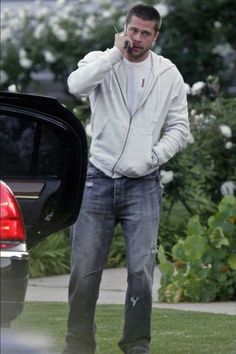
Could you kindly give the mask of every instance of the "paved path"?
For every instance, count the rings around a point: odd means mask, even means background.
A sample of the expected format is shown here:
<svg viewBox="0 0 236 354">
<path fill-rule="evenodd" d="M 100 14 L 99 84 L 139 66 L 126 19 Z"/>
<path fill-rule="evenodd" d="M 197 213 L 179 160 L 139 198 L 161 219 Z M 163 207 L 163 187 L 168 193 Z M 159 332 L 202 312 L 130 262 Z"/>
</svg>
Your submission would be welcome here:
<svg viewBox="0 0 236 354">
<path fill-rule="evenodd" d="M 31 279 L 29 281 L 26 296 L 26 301 L 50 301 L 67 302 L 68 298 L 67 292 L 68 292 L 69 275 L 62 275 L 60 276 L 55 276 L 43 278 Z M 126 287 L 126 268 L 116 268 L 114 269 L 104 269 L 98 302 L 100 304 L 124 304 Z M 179 309 L 189 311 L 210 312 L 214 313 L 236 315 L 236 302 L 224 302 L 202 303 L 182 303 L 176 304 L 158 303 L 158 290 L 160 282 L 160 272 L 157 266 L 155 270 L 153 293 L 153 307 L 165 309 Z"/>
</svg>

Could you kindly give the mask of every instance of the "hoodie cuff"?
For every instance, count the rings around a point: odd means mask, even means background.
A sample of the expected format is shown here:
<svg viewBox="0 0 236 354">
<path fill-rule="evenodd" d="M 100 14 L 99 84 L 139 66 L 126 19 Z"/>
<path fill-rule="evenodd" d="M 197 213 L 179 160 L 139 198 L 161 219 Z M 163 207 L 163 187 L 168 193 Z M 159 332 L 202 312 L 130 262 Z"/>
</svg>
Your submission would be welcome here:
<svg viewBox="0 0 236 354">
<path fill-rule="evenodd" d="M 113 48 L 106 52 L 104 56 L 106 60 L 110 61 L 109 62 L 112 66 L 116 64 L 117 63 L 122 60 L 123 56 L 121 52 L 118 48 L 114 47 Z"/>
<path fill-rule="evenodd" d="M 153 166 L 159 168 L 161 164 L 159 155 L 158 155 L 154 149 L 151 151 L 153 152 L 152 156 Z"/>
</svg>

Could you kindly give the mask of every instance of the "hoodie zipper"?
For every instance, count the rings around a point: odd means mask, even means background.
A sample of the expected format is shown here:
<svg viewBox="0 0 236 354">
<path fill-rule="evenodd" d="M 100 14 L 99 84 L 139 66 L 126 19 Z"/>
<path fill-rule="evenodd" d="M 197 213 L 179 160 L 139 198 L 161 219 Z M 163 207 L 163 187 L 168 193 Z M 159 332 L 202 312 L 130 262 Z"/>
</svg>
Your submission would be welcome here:
<svg viewBox="0 0 236 354">
<path fill-rule="evenodd" d="M 128 139 L 128 138 L 130 131 L 133 118 L 136 114 L 142 107 L 145 103 L 145 100 L 143 103 L 136 111 L 133 115 L 134 116 L 130 116 L 130 117 L 129 124 L 126 136 L 122 149 L 118 158 L 112 169 L 112 176 L 114 175 L 116 166 L 118 165 L 119 161 L 120 161 L 125 149 Z M 126 107 L 129 114 L 130 115 L 129 108 L 127 104 L 126 98 L 124 96 L 123 91 L 120 85 L 120 83 L 118 79 L 115 70 L 114 72 L 115 76 L 121 93 Z"/>
<path fill-rule="evenodd" d="M 128 128 L 125 140 L 123 146 L 123 147 L 117 160 L 112 169 L 112 176 L 114 175 L 115 169 L 121 158 L 125 149 L 127 142 L 131 126 L 132 121 L 132 117 L 130 116 L 129 125 Z M 116 78 L 119 88 L 123 98 L 124 103 L 128 113 L 130 114 L 128 105 L 127 104 L 126 99 L 123 93 L 123 91 L 120 85 L 120 83 L 118 79 L 115 71 L 114 70 L 114 74 Z"/>
<path fill-rule="evenodd" d="M 123 147 L 117 160 L 112 169 L 112 176 L 114 175 L 115 169 L 119 162 L 120 161 L 125 149 L 128 139 L 128 138 L 130 131 L 132 122 L 134 117 L 138 111 L 142 108 L 145 103 L 145 101 L 139 108 L 133 115 L 133 116 L 130 117 L 129 124 L 127 131 L 126 137 L 124 142 Z M 154 122 L 156 122 L 155 120 L 154 118 Z"/>
<path fill-rule="evenodd" d="M 128 128 L 126 136 L 122 149 L 118 158 L 112 169 L 112 176 L 114 175 L 116 166 L 118 165 L 119 161 L 120 161 L 125 149 L 128 139 L 128 138 L 130 131 L 133 118 L 136 114 L 143 106 L 144 105 L 146 100 L 143 103 L 136 111 L 133 115 L 134 116 L 130 116 L 129 125 Z M 126 99 L 124 96 L 123 91 L 121 88 L 120 83 L 117 77 L 116 72 L 114 72 L 118 85 L 124 101 L 126 107 L 129 114 L 130 115 L 129 108 L 127 104 Z M 158 77 L 157 78 L 158 80 Z"/>
<path fill-rule="evenodd" d="M 128 139 L 128 137 L 129 135 L 132 122 L 132 118 L 134 117 L 130 117 L 129 125 L 128 128 L 125 140 L 123 146 L 123 147 L 117 160 L 112 169 L 112 176 L 114 175 L 116 166 L 118 165 L 119 161 L 120 161 L 125 149 Z"/>
</svg>

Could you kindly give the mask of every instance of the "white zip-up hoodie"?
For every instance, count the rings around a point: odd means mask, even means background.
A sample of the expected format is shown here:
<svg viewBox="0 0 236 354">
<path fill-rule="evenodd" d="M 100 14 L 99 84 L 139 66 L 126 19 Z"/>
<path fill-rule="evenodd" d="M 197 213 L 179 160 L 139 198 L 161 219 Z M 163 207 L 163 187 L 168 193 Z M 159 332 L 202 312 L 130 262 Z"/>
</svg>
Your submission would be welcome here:
<svg viewBox="0 0 236 354">
<path fill-rule="evenodd" d="M 122 65 L 123 57 L 119 49 L 114 47 L 103 52 L 92 52 L 85 56 L 78 64 L 78 69 L 71 73 L 68 79 L 69 91 L 76 96 L 89 96 L 91 109 L 92 139 L 90 150 L 90 161 L 107 175 L 111 177 L 124 176 L 136 178 L 149 174 L 171 158 L 186 145 L 189 133 L 189 128 L 186 91 L 182 76 L 174 64 L 169 60 L 150 51 L 151 59 L 151 71 L 142 100 L 135 113 L 131 117 L 127 104 L 124 73 Z"/>
</svg>

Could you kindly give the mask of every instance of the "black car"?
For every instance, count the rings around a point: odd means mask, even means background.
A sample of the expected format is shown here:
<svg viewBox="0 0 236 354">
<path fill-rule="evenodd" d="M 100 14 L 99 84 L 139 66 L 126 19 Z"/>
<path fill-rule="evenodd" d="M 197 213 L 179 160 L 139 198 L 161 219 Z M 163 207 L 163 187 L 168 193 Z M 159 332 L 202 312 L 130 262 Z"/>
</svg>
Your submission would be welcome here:
<svg viewBox="0 0 236 354">
<path fill-rule="evenodd" d="M 52 233 L 65 228 L 74 223 L 79 213 L 84 187 L 87 164 L 87 140 L 83 127 L 77 118 L 54 98 L 15 93 L 0 92 L 0 179 L 5 183 L 1 183 L 0 239 L 1 263 L 0 271 L 1 281 L 1 327 L 8 326 L 21 312 L 23 308 L 28 276 L 29 249 Z"/>
</svg>

